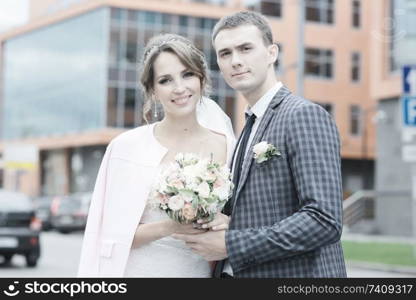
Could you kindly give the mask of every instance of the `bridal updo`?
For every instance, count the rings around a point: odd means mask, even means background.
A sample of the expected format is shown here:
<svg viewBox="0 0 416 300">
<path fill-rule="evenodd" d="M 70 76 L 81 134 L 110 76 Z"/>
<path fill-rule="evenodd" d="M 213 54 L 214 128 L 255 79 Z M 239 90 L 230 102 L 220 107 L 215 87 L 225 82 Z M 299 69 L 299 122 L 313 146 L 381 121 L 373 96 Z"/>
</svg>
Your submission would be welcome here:
<svg viewBox="0 0 416 300">
<path fill-rule="evenodd" d="M 143 117 L 147 123 L 147 114 L 151 111 L 152 101 L 156 101 L 152 97 L 154 86 L 154 63 L 159 54 L 163 52 L 169 52 L 176 55 L 183 65 L 198 76 L 200 80 L 202 95 L 207 95 L 209 87 L 209 72 L 203 52 L 198 49 L 191 41 L 184 37 L 174 34 L 161 34 L 151 38 L 146 45 L 140 62 L 139 75 L 140 82 L 144 96 Z"/>
</svg>

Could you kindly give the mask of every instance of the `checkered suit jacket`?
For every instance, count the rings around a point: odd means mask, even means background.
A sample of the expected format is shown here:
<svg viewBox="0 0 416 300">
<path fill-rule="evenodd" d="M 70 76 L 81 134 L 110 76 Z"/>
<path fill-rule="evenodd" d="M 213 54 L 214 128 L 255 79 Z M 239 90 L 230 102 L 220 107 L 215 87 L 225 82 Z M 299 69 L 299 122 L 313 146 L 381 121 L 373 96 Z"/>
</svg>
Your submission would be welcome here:
<svg viewBox="0 0 416 300">
<path fill-rule="evenodd" d="M 290 93 L 284 85 L 274 97 L 261 121 L 243 165 L 238 190 L 232 208 L 230 227 L 226 234 L 226 245 L 230 263 L 235 277 L 347 277 L 340 239 L 342 228 L 342 189 L 340 163 L 340 143 L 336 126 L 331 116 L 320 106 Z M 277 147 L 282 154 L 258 165 L 253 158 L 253 145 L 265 140 Z"/>
</svg>

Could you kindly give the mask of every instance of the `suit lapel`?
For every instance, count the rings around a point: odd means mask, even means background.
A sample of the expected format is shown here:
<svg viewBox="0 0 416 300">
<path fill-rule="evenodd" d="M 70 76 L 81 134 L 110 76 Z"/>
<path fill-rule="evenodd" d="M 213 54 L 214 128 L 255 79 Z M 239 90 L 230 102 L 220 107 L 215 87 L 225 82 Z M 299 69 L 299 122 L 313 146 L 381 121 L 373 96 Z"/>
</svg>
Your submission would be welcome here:
<svg viewBox="0 0 416 300">
<path fill-rule="evenodd" d="M 290 92 L 285 86 L 282 86 L 273 98 L 261 120 L 259 126 L 251 143 L 249 146 L 247 154 L 243 162 L 240 179 L 234 200 L 232 213 L 234 210 L 235 204 L 238 198 L 241 191 L 244 186 L 248 176 L 250 168 L 254 160 L 254 155 L 252 150 L 255 145 L 260 142 L 265 133 L 268 126 L 271 120 L 275 114 L 275 110 L 278 106 L 283 100 Z"/>
</svg>

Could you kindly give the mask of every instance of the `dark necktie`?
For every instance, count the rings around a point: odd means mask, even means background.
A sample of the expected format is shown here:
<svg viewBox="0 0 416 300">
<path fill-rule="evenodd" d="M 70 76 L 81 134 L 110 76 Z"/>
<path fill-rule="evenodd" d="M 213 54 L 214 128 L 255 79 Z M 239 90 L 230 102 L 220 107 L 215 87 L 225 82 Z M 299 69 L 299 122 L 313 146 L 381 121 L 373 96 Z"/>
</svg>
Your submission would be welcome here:
<svg viewBox="0 0 416 300">
<path fill-rule="evenodd" d="M 247 120 L 244 128 L 241 134 L 239 146 L 237 152 L 234 157 L 233 161 L 231 165 L 232 166 L 234 165 L 233 177 L 233 181 L 234 187 L 233 194 L 230 200 L 226 204 L 224 208 L 224 214 L 231 215 L 232 204 L 235 200 L 236 190 L 237 192 L 238 185 L 240 178 L 242 167 L 244 160 L 247 145 L 251 132 L 252 128 L 256 118 L 254 112 Z M 233 163 L 235 158 L 235 164 Z"/>
<path fill-rule="evenodd" d="M 227 215 L 231 215 L 232 210 L 232 206 L 235 200 L 235 197 L 238 186 L 241 171 L 243 163 L 247 145 L 256 116 L 253 113 L 247 120 L 247 113 L 246 115 L 246 123 L 239 140 L 238 152 L 234 154 L 231 166 L 235 165 L 234 166 L 233 179 L 234 188 L 232 197 L 229 200 L 224 207 L 223 212 Z M 220 278 L 224 268 L 225 260 L 215 262 L 213 269 L 213 277 Z"/>
</svg>

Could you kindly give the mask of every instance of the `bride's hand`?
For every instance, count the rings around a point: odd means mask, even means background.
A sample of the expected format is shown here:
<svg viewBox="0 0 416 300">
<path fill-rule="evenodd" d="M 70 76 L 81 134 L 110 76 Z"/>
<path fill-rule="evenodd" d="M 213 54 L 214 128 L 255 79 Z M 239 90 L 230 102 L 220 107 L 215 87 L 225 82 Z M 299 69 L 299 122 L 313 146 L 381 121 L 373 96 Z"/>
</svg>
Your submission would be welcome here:
<svg viewBox="0 0 416 300">
<path fill-rule="evenodd" d="M 172 222 L 170 225 L 172 229 L 172 234 L 199 234 L 205 232 L 206 230 L 197 229 L 193 224 L 181 224 L 171 220 Z"/>
<path fill-rule="evenodd" d="M 227 230 L 228 229 L 229 221 L 229 216 L 225 215 L 220 212 L 218 212 L 215 217 L 214 220 L 210 221 L 203 219 L 198 220 L 198 224 L 201 224 L 201 228 L 205 229 L 209 229 L 213 231 Z"/>
</svg>

